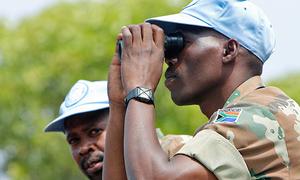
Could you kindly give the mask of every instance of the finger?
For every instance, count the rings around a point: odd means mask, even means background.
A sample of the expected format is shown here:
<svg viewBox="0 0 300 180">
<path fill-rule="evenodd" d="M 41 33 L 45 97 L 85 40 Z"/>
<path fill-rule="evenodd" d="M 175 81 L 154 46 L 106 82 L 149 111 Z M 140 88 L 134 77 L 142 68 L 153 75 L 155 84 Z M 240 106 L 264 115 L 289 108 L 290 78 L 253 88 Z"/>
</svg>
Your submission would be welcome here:
<svg viewBox="0 0 300 180">
<path fill-rule="evenodd" d="M 164 33 L 163 29 L 157 26 L 158 25 L 153 25 L 152 23 L 151 27 L 152 25 L 153 34 L 153 38 L 154 42 L 158 48 L 163 48 L 164 46 Z"/>
<path fill-rule="evenodd" d="M 132 47 L 132 34 L 128 27 L 127 26 L 123 26 L 121 30 L 122 38 L 124 47 L 127 48 L 128 46 L 128 48 Z"/>
<path fill-rule="evenodd" d="M 143 38 L 143 42 L 150 42 L 148 41 L 152 42 L 153 41 L 153 37 L 151 36 L 153 36 L 151 24 L 149 23 L 144 23 L 142 24 L 141 25 Z"/>
<path fill-rule="evenodd" d="M 137 45 L 141 44 L 142 40 L 141 29 L 139 25 L 130 25 L 129 28 L 130 32 L 131 31 L 133 39 L 133 41 L 132 39 L 133 45 Z"/>
<path fill-rule="evenodd" d="M 119 33 L 117 36 L 117 40 L 122 40 L 122 33 Z"/>
<path fill-rule="evenodd" d="M 116 42 L 115 53 L 118 53 L 118 46 L 117 45 L 118 41 L 122 40 L 122 33 L 119 33 L 116 38 Z"/>
</svg>

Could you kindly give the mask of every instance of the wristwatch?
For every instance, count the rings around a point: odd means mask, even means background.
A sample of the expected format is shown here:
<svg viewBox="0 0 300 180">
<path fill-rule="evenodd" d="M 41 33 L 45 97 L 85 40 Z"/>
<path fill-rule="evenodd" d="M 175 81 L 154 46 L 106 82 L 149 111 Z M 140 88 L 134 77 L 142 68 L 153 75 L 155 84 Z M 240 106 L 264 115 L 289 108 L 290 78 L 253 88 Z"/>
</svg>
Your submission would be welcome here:
<svg viewBox="0 0 300 180">
<path fill-rule="evenodd" d="M 130 100 L 133 99 L 138 100 L 136 101 L 142 102 L 148 104 L 154 104 L 154 97 L 151 89 L 147 88 L 139 87 L 137 87 L 135 88 L 129 92 L 127 96 L 126 96 L 124 100 L 126 105 L 127 106 Z"/>
</svg>

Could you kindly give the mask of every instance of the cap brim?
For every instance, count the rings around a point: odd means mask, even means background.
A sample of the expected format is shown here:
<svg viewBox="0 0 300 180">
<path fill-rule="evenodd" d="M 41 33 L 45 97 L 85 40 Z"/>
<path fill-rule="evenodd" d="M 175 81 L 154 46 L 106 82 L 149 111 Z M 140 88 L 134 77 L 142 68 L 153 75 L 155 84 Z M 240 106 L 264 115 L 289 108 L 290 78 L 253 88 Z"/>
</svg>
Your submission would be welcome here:
<svg viewBox="0 0 300 180">
<path fill-rule="evenodd" d="M 177 30 L 178 29 L 178 25 L 187 25 L 205 27 L 212 28 L 212 26 L 205 22 L 200 19 L 196 18 L 192 16 L 181 12 L 182 13 L 164 16 L 156 17 L 147 19 L 145 22 L 149 22 L 149 23 L 157 25 L 162 28 L 165 32 L 166 34 L 171 33 Z"/>
<path fill-rule="evenodd" d="M 76 107 L 64 114 L 63 114 L 51 122 L 45 127 L 44 132 L 51 132 L 55 131 L 57 132 L 64 131 L 64 119 L 70 116 L 82 113 L 99 110 L 102 109 L 109 108 L 109 106 L 108 102 L 105 103 L 98 103 L 88 104 Z"/>
</svg>

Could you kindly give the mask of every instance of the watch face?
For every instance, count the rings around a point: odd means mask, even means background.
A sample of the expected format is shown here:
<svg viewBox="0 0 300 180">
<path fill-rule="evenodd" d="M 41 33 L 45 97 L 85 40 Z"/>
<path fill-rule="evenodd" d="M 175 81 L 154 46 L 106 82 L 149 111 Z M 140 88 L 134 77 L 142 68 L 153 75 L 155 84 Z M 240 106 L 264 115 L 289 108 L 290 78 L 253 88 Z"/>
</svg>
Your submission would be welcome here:
<svg viewBox="0 0 300 180">
<path fill-rule="evenodd" d="M 150 90 L 152 89 L 138 87 L 129 92 L 125 99 L 125 103 L 128 104 L 128 102 L 132 99 L 134 99 L 140 102 L 143 102 L 149 104 L 154 104 L 153 95 L 152 91 Z"/>
<path fill-rule="evenodd" d="M 146 103 L 150 103 L 153 102 L 153 98 L 151 89 L 143 88 L 138 88 L 138 94 L 137 98 L 139 98 L 139 100 Z"/>
</svg>

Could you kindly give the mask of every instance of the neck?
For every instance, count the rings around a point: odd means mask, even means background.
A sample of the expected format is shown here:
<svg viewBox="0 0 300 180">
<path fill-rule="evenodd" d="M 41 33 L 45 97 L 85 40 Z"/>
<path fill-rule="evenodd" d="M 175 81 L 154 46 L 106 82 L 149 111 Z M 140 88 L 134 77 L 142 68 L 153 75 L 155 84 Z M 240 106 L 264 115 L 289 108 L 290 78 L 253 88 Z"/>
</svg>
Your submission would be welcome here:
<svg viewBox="0 0 300 180">
<path fill-rule="evenodd" d="M 209 118 L 210 118 L 213 113 L 219 109 L 223 108 L 224 105 L 227 100 L 236 88 L 242 84 L 244 82 L 253 76 L 253 75 L 248 74 L 248 75 L 241 76 L 242 72 L 232 72 L 231 74 L 219 82 L 221 82 L 216 87 L 208 92 L 204 95 L 202 100 L 199 104 L 200 107 L 202 112 Z"/>
</svg>

